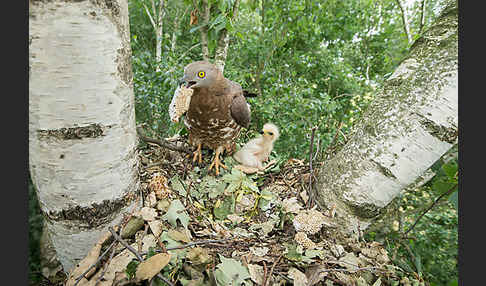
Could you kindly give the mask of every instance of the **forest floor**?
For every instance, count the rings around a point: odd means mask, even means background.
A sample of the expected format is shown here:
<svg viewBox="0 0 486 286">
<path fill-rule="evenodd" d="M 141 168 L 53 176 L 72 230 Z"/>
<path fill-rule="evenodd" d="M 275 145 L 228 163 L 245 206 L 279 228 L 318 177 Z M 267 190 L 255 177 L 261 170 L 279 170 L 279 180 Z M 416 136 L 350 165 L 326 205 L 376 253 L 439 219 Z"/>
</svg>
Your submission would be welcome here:
<svg viewBox="0 0 486 286">
<path fill-rule="evenodd" d="M 267 285 L 408 285 L 408 279 L 401 269 L 391 263 L 383 246 L 377 242 L 366 242 L 363 237 L 341 237 L 334 231 L 333 210 L 320 210 L 309 198 L 309 184 L 310 168 L 308 163 L 294 159 L 278 162 L 263 172 L 248 175 L 235 168 L 236 161 L 230 156 L 223 156 L 227 169 L 222 169 L 219 176 L 214 176 L 214 170 L 208 173 L 208 166 L 213 154 L 203 153 L 203 162 L 200 167 L 192 162 L 192 157 L 182 152 L 172 151 L 153 144 L 145 144 L 139 150 L 140 161 L 141 195 L 133 212 L 107 233 L 65 281 L 65 285 Z M 172 144 L 185 144 L 181 138 L 174 137 Z"/>
</svg>

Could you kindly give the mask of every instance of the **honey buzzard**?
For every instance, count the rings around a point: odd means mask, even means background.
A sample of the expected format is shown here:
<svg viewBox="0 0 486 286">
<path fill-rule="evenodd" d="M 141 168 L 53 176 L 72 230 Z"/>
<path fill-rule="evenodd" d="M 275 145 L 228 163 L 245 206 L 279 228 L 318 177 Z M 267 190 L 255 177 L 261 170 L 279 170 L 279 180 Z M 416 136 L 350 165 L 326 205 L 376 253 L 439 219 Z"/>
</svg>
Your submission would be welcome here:
<svg viewBox="0 0 486 286">
<path fill-rule="evenodd" d="M 184 70 L 184 74 L 180 84 L 184 83 L 186 88 L 191 88 L 193 91 L 189 106 L 184 121 L 189 133 L 189 144 L 198 147 L 193 154 L 193 163 L 197 160 L 200 165 L 202 161 L 201 147 L 207 147 L 215 151 L 215 155 L 209 168 L 210 171 L 214 166 L 216 175 L 219 175 L 219 167 L 226 169 L 228 168 L 220 161 L 219 155 L 224 153 L 225 149 L 229 154 L 233 152 L 235 148 L 235 141 L 239 136 L 241 127 L 249 128 L 251 113 L 243 92 L 242 88 L 239 84 L 225 78 L 220 70 L 217 66 L 206 61 L 196 61 L 186 66 Z"/>
</svg>

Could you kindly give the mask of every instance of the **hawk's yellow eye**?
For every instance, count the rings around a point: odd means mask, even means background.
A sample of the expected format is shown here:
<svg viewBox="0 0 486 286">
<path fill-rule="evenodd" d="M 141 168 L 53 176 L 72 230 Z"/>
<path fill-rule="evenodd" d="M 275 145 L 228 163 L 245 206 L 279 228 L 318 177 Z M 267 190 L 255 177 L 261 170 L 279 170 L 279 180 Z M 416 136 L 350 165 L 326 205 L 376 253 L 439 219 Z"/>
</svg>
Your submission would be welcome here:
<svg viewBox="0 0 486 286">
<path fill-rule="evenodd" d="M 198 77 L 200 78 L 204 78 L 205 76 L 205 72 L 204 71 L 200 71 L 199 73 L 198 71 Z"/>
</svg>

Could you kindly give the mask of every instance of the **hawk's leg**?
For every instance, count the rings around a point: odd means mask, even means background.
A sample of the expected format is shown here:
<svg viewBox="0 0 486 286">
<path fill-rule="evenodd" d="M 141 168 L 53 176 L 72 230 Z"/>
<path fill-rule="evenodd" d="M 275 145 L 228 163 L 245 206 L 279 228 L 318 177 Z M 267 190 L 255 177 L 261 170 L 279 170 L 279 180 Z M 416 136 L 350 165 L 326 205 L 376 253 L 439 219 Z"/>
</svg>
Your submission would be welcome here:
<svg viewBox="0 0 486 286">
<path fill-rule="evenodd" d="M 218 177 L 219 174 L 219 168 L 220 166 L 225 169 L 227 169 L 227 167 L 220 161 L 219 156 L 222 152 L 223 151 L 224 151 L 223 147 L 218 147 L 216 150 L 214 159 L 213 160 L 209 168 L 209 172 L 211 170 L 214 165 L 215 169 L 215 172 Z"/>
<path fill-rule="evenodd" d="M 201 151 L 202 143 L 199 143 L 195 152 L 193 152 L 193 162 L 195 162 L 197 158 L 198 162 L 199 166 L 202 162 L 202 153 Z"/>
</svg>

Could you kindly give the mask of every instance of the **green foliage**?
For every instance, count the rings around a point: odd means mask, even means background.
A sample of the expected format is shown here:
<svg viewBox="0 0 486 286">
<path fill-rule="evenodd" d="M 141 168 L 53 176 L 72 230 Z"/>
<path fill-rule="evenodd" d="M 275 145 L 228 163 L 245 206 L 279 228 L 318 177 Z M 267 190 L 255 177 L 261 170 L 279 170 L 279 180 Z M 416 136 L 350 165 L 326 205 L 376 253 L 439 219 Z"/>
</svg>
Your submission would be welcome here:
<svg viewBox="0 0 486 286">
<path fill-rule="evenodd" d="M 438 203 L 419 220 L 417 224 L 407 235 L 410 239 L 403 239 L 399 229 L 383 230 L 379 233 L 371 233 L 367 234 L 368 239 L 374 239 L 385 242 L 391 257 L 395 257 L 395 263 L 407 272 L 414 273 L 432 285 L 453 285 L 458 276 L 457 262 L 458 252 L 458 219 L 457 206 L 449 199 L 443 197 Z M 438 197 L 454 188 L 457 195 L 457 176 L 458 166 L 456 145 L 444 158 L 450 158 L 446 161 L 441 159 L 431 168 L 437 173 L 432 180 L 417 190 L 404 194 L 399 203 L 398 211 L 402 221 L 402 230 L 409 230 L 419 217 Z"/>
<path fill-rule="evenodd" d="M 40 254 L 40 239 L 42 235 L 43 218 L 41 212 L 34 186 L 32 183 L 30 176 L 28 180 L 29 212 L 29 216 L 28 220 L 29 228 L 28 232 L 29 238 L 28 250 L 29 252 L 28 261 L 29 281 L 39 283 L 42 279 L 39 273 L 41 272 L 40 261 L 41 261 Z"/>
</svg>

